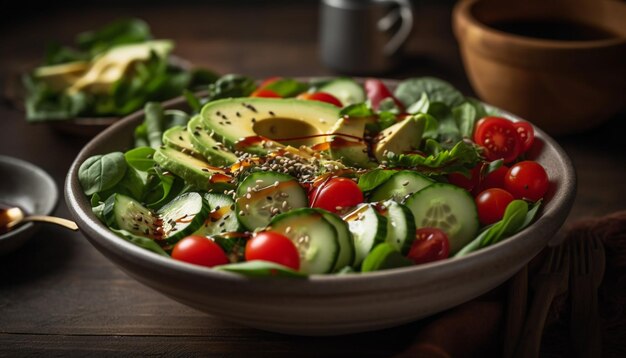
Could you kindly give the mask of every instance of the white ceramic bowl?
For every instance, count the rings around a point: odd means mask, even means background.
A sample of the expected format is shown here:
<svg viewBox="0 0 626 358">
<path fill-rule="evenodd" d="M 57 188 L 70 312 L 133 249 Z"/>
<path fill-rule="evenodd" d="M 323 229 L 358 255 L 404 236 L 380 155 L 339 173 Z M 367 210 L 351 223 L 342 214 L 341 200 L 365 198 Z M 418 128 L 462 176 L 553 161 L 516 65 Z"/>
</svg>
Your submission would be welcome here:
<svg viewBox="0 0 626 358">
<path fill-rule="evenodd" d="M 236 274 L 218 271 L 177 261 L 151 253 L 116 236 L 92 214 L 89 201 L 82 191 L 77 176 L 79 166 L 88 157 L 113 151 L 123 151 L 131 147 L 134 127 L 142 121 L 144 113 L 140 111 L 116 123 L 89 142 L 77 156 L 68 173 L 65 186 L 66 202 L 80 229 L 96 248 L 119 267 L 136 280 L 179 302 L 205 312 L 243 325 L 276 332 L 303 335 L 336 335 L 382 329 L 417 320 L 470 300 L 496 287 L 512 276 L 541 250 L 564 222 L 572 206 L 576 189 L 576 176 L 570 160 L 557 143 L 539 129 L 535 128 L 537 141 L 530 155 L 547 169 L 551 184 L 542 212 L 532 225 L 516 235 L 497 244 L 466 256 L 423 265 L 364 274 L 342 275 L 317 275 L 304 279 L 266 278 L 248 278 Z M 169 108 L 187 109 L 184 98 L 164 103 Z"/>
</svg>

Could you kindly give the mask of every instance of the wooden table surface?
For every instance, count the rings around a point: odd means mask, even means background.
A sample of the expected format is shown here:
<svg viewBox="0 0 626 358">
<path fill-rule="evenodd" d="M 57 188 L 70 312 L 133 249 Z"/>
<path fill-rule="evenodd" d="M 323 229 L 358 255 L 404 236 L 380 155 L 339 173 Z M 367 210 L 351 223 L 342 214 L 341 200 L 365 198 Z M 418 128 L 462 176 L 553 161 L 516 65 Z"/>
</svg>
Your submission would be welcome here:
<svg viewBox="0 0 626 358">
<path fill-rule="evenodd" d="M 411 344 L 420 322 L 384 331 L 334 338 L 304 338 L 269 333 L 243 327 L 198 312 L 171 300 L 131 279 L 99 253 L 81 234 L 42 224 L 39 233 L 19 250 L 0 259 L 0 356 L 33 355 L 187 355 L 252 356 L 263 355 L 292 356 L 345 355 L 390 356 Z M 75 33 L 96 27 L 121 16 L 139 16 L 150 24 L 156 37 L 173 39 L 176 44 L 175 53 L 198 65 L 213 69 L 219 73 L 243 73 L 259 78 L 274 75 L 290 76 L 333 75 L 318 59 L 317 37 L 318 11 L 316 2 L 263 5 L 257 2 L 245 6 L 213 5 L 158 5 L 132 8 L 92 7 L 51 10 L 4 24 L 0 36 L 0 74 L 3 79 L 40 59 L 47 43 L 54 40 L 70 43 Z M 557 138 L 576 165 L 579 181 L 578 196 L 568 222 L 587 216 L 598 216 L 626 208 L 626 173 L 625 150 L 626 116 L 622 114 L 600 127 L 583 134 Z M 402 67 L 385 77 L 401 79 L 410 76 L 432 75 L 446 79 L 468 95 L 474 94 L 464 72 L 450 24 L 451 2 L 422 2 L 416 7 L 417 23 L 407 47 L 407 59 Z M 50 173 L 61 191 L 72 160 L 88 139 L 67 136 L 44 125 L 27 125 L 22 112 L 4 105 L 0 107 L 0 153 L 30 161 Z M 56 215 L 70 217 L 66 205 L 61 198 Z"/>
</svg>

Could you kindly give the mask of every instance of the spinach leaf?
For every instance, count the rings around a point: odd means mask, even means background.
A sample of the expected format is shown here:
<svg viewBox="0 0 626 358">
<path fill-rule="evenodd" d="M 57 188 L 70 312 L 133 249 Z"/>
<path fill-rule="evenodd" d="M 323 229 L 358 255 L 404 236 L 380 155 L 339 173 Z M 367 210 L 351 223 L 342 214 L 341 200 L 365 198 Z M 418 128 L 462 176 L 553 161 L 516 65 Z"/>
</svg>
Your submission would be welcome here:
<svg viewBox="0 0 626 358">
<path fill-rule="evenodd" d="M 125 159 L 128 165 L 135 169 L 142 171 L 147 171 L 154 167 L 155 163 L 153 156 L 155 149 L 148 147 L 137 147 L 139 148 L 132 149 L 128 151 L 124 154 Z"/>
<path fill-rule="evenodd" d="M 109 227 L 110 230 L 122 238 L 142 248 L 153 252 L 163 256 L 170 257 L 154 240 L 144 237 L 139 236 L 122 229 L 117 229 Z"/>
<path fill-rule="evenodd" d="M 114 192 L 120 193 L 128 196 L 138 201 L 142 201 L 146 187 L 147 173 L 139 171 L 131 167 L 128 167 L 123 178 L 118 183 L 115 187 L 111 189 Z"/>
<path fill-rule="evenodd" d="M 503 218 L 499 221 L 487 227 L 473 240 L 453 256 L 458 257 L 464 256 L 479 249 L 496 243 L 526 228 L 535 218 L 541 205 L 541 201 L 536 201 L 529 210 L 527 203 L 521 200 L 514 200 L 508 205 Z"/>
<path fill-rule="evenodd" d="M 78 177 L 80 183 L 86 195 L 91 195 L 112 188 L 121 181 L 125 174 L 127 169 L 127 165 L 122 152 L 113 152 L 108 154 L 92 156 L 83 162 L 79 168 Z"/>
<path fill-rule="evenodd" d="M 209 94 L 203 103 L 217 99 L 233 97 L 248 97 L 257 87 L 255 82 L 252 78 L 236 74 L 228 74 L 219 78 L 216 82 L 209 85 L 208 90 Z"/>
<path fill-rule="evenodd" d="M 362 264 L 361 271 L 364 272 L 369 272 L 382 270 L 409 266 L 413 265 L 413 262 L 400 253 L 395 247 L 385 241 L 384 243 L 378 244 L 365 258 Z"/>
<path fill-rule="evenodd" d="M 395 114 L 400 114 L 401 111 L 395 102 L 392 98 L 386 98 L 381 101 L 380 102 L 377 110 L 380 112 L 387 112 Z"/>
<path fill-rule="evenodd" d="M 424 92 L 423 92 L 419 100 L 411 105 L 407 108 L 407 113 L 413 114 L 420 113 L 428 113 L 428 111 L 430 103 L 429 99 L 426 93 Z"/>
<path fill-rule="evenodd" d="M 157 171 L 156 174 L 149 177 L 144 201 L 149 209 L 158 209 L 167 203 L 177 195 L 181 194 L 185 189 L 185 183 L 181 178 L 169 174 L 165 174 L 161 171 Z"/>
<path fill-rule="evenodd" d="M 443 147 L 450 148 L 462 139 L 462 136 L 452 112 L 448 106 L 439 102 L 432 102 L 429 107 L 429 114 L 436 118 L 438 121 L 438 126 L 435 132 L 437 135 L 433 138 L 438 140 Z M 429 134 L 433 133 L 431 130 Z"/>
<path fill-rule="evenodd" d="M 251 277 L 280 277 L 303 278 L 307 278 L 306 274 L 293 270 L 285 266 L 268 261 L 258 260 L 251 261 L 248 261 L 217 266 L 213 269 L 231 272 Z"/>
<path fill-rule="evenodd" d="M 345 107 L 339 113 L 340 117 L 348 116 L 349 117 L 364 117 L 373 116 L 374 112 L 364 103 L 353 104 Z"/>
<path fill-rule="evenodd" d="M 465 102 L 460 105 L 452 108 L 452 113 L 459 131 L 460 135 L 465 138 L 471 138 L 473 135 L 476 120 L 478 119 L 477 110 L 470 102 Z"/>
<path fill-rule="evenodd" d="M 425 93 L 430 102 L 440 102 L 450 107 L 456 106 L 460 104 L 464 101 L 464 97 L 454 86 L 443 80 L 431 77 L 421 77 L 406 80 L 400 83 L 396 89 L 394 94 L 405 106 L 409 107 L 420 100 Z"/>
<path fill-rule="evenodd" d="M 80 49 L 89 52 L 92 56 L 104 52 L 113 47 L 125 44 L 137 43 L 149 40 L 152 36 L 148 24 L 142 20 L 134 18 L 132 19 L 122 19 L 112 22 L 97 30 L 80 33 L 77 37 L 76 41 Z"/>
<path fill-rule="evenodd" d="M 360 176 L 358 180 L 358 185 L 360 189 L 364 192 L 370 191 L 374 189 L 386 181 L 398 171 L 393 170 L 379 169 L 374 169 Z"/>
<path fill-rule="evenodd" d="M 444 149 L 435 154 L 425 156 L 418 154 L 404 154 L 396 155 L 392 153 L 387 158 L 389 166 L 415 169 L 425 175 L 442 175 L 454 172 L 466 173 L 480 161 L 480 156 L 476 147 L 469 143 L 460 140 L 451 150 Z"/>
<path fill-rule="evenodd" d="M 284 98 L 287 97 L 292 97 L 297 95 L 308 90 L 309 85 L 290 78 L 282 78 L 264 87 L 264 88 L 272 91 Z"/>
<path fill-rule="evenodd" d="M 150 102 L 145 105 L 145 120 L 148 141 L 151 147 L 155 149 L 162 145 L 162 135 L 164 131 L 163 124 L 164 110 L 161 103 Z"/>
</svg>

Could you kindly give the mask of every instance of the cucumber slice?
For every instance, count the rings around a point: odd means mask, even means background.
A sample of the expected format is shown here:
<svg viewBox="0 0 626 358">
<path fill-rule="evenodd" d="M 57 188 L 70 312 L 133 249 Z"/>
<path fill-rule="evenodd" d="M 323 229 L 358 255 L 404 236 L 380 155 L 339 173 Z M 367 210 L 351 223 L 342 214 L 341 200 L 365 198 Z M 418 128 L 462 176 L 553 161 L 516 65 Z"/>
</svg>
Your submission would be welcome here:
<svg viewBox="0 0 626 358">
<path fill-rule="evenodd" d="M 167 244 L 174 244 L 184 237 L 193 233 L 201 227 L 209 214 L 209 206 L 206 200 L 198 192 L 187 192 L 176 197 L 171 201 L 160 209 L 157 213 L 161 220 L 161 224 L 162 236 Z"/>
<path fill-rule="evenodd" d="M 452 254 L 459 250 L 473 239 L 478 232 L 479 224 L 477 209 L 474 200 L 466 190 L 450 184 L 438 183 L 429 186 L 413 194 L 406 200 L 405 204 L 411 211 L 414 217 L 417 228 L 426 227 L 436 227 L 442 229 L 448 236 L 450 243 L 450 252 Z"/>
<path fill-rule="evenodd" d="M 394 247 L 398 251 L 404 254 L 408 253 L 415 238 L 415 220 L 410 210 L 405 206 L 394 201 L 390 200 L 382 203 L 378 203 L 375 207 L 380 214 L 387 218 L 387 234 L 385 241 Z"/>
<path fill-rule="evenodd" d="M 140 203 L 130 197 L 117 193 L 112 195 L 105 201 L 105 205 L 103 211 L 103 217 L 106 224 L 111 228 L 125 230 L 134 235 L 152 238 L 161 237 L 157 230 L 158 224 L 158 216 L 154 214 L 151 210 L 145 207 Z"/>
<path fill-rule="evenodd" d="M 255 172 L 246 177 L 239 185 L 237 189 L 236 208 L 237 217 L 242 224 L 249 230 L 253 230 L 267 226 L 274 216 L 288 211 L 295 208 L 300 208 L 308 206 L 308 200 L 305 192 L 296 179 L 286 174 L 274 172 Z"/>
<path fill-rule="evenodd" d="M 363 87 L 352 79 L 348 78 L 340 78 L 331 81 L 319 87 L 318 91 L 329 93 L 341 101 L 344 106 L 363 102 L 367 99 L 365 91 Z"/>
<path fill-rule="evenodd" d="M 369 272 L 408 266 L 414 265 L 412 261 L 404 256 L 392 245 L 386 242 L 378 245 L 368 254 L 363 263 L 361 271 L 364 272 Z"/>
<path fill-rule="evenodd" d="M 314 209 L 322 214 L 324 218 L 334 226 L 337 232 L 337 236 L 340 250 L 333 272 L 337 272 L 347 266 L 351 266 L 354 261 L 355 251 L 353 240 L 347 223 L 338 216 L 323 209 Z"/>
<path fill-rule="evenodd" d="M 241 227 L 237 218 L 235 207 L 235 201 L 229 196 L 224 194 L 206 193 L 204 197 L 208 204 L 210 209 L 209 215 L 201 226 L 194 234 L 208 237 L 211 236 L 224 233 L 241 231 Z"/>
<path fill-rule="evenodd" d="M 300 255 L 300 272 L 311 274 L 329 273 L 334 269 L 340 250 L 340 246 L 337 236 L 337 232 L 333 224 L 324 218 L 324 215 L 314 209 L 308 208 L 300 208 L 277 216 L 270 222 L 270 231 L 280 233 L 289 238 L 295 245 Z"/>
<path fill-rule="evenodd" d="M 361 264 L 363 260 L 372 249 L 378 244 L 384 242 L 387 234 L 387 219 L 381 215 L 369 204 L 362 204 L 342 218 L 347 222 L 354 241 L 355 251 L 355 259 L 353 264 L 356 268 Z"/>
<path fill-rule="evenodd" d="M 434 181 L 414 171 L 402 170 L 393 175 L 371 193 L 370 200 L 371 202 L 382 201 L 390 199 L 398 202 L 402 202 L 406 196 L 418 191 L 434 183 Z"/>
</svg>

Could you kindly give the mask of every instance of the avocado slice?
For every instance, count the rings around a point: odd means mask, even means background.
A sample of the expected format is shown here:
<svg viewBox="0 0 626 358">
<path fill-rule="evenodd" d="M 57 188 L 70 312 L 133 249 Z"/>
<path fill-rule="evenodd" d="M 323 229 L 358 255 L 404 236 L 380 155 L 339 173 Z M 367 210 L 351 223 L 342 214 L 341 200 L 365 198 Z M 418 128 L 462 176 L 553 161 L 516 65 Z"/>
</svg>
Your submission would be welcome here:
<svg viewBox="0 0 626 358">
<path fill-rule="evenodd" d="M 164 146 L 157 149 L 153 156 L 154 161 L 165 169 L 184 179 L 188 183 L 195 188 L 202 190 L 219 192 L 230 189 L 234 187 L 229 180 L 233 179 L 220 168 L 209 165 L 209 163 L 195 157 L 186 154 L 171 147 Z"/>
<path fill-rule="evenodd" d="M 191 156 L 199 158 L 204 158 L 194 147 L 191 141 L 190 135 L 186 127 L 180 126 L 175 126 L 168 129 L 163 133 L 163 143 L 167 146 L 175 149 Z"/>
<path fill-rule="evenodd" d="M 211 102 L 204 106 L 201 112 L 202 119 L 207 127 L 213 131 L 215 135 L 231 148 L 253 153 L 264 154 L 268 152 L 268 146 L 275 146 L 276 142 L 297 147 L 302 145 L 309 146 L 328 141 L 325 136 L 339 118 L 339 108 L 333 105 L 318 101 L 295 99 L 258 98 L 233 98 Z"/>
<path fill-rule="evenodd" d="M 373 162 L 369 156 L 366 142 L 363 140 L 366 125 L 374 121 L 374 117 L 343 117 L 338 120 L 329 132 L 339 134 L 330 139 L 329 150 L 331 157 L 336 160 L 340 160 L 347 165 L 355 167 L 366 168 L 376 167 L 377 163 Z"/>
<path fill-rule="evenodd" d="M 420 145 L 425 125 L 425 119 L 421 116 L 411 116 L 391 126 L 384 130 L 378 135 L 374 148 L 374 154 L 377 160 L 382 161 L 386 159 L 386 153 L 400 154 L 417 149 Z"/>
<path fill-rule="evenodd" d="M 168 40 L 156 40 L 141 43 L 117 46 L 98 56 L 93 60 L 89 69 L 67 89 L 71 93 L 81 91 L 85 91 L 97 94 L 102 93 L 106 94 L 114 84 L 124 76 L 135 62 L 148 60 L 153 53 L 161 57 L 167 57 L 173 48 L 173 42 Z"/>
<path fill-rule="evenodd" d="M 224 166 L 233 164 L 238 160 L 237 156 L 221 143 L 212 137 L 211 132 L 204 123 L 202 118 L 200 115 L 196 115 L 189 120 L 187 127 L 187 133 L 194 148 L 199 152 L 207 159 L 208 163 L 217 166 Z"/>
<path fill-rule="evenodd" d="M 35 78 L 47 84 L 52 90 L 61 91 L 69 87 L 85 73 L 89 67 L 89 63 L 85 61 L 76 61 L 67 63 L 39 67 L 34 70 L 33 75 Z"/>
</svg>

